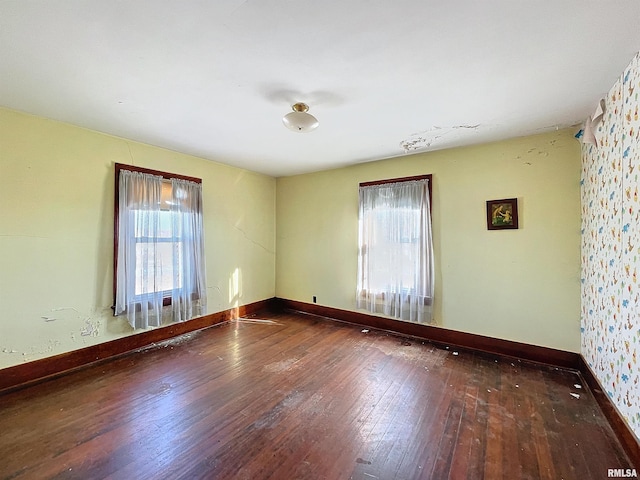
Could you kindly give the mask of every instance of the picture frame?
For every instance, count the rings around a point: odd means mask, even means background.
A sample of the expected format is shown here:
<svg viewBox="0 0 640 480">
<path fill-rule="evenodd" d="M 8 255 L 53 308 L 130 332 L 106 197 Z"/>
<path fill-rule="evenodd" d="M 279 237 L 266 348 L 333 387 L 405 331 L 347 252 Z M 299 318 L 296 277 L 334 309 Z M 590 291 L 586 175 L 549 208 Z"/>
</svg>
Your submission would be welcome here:
<svg viewBox="0 0 640 480">
<path fill-rule="evenodd" d="M 490 230 L 518 229 L 518 209 L 517 198 L 511 198 L 507 199 L 491 200 L 486 202 L 487 229 Z"/>
</svg>

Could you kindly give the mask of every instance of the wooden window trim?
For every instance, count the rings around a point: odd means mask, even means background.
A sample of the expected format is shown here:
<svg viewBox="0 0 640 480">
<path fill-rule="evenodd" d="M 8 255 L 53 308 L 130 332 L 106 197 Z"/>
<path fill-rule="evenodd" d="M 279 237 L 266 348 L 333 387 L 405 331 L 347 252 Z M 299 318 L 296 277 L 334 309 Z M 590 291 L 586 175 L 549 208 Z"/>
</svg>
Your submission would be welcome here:
<svg viewBox="0 0 640 480">
<path fill-rule="evenodd" d="M 115 186 L 114 190 L 115 194 L 114 201 L 114 240 L 113 263 L 113 308 L 115 309 L 117 285 L 118 259 L 119 233 L 119 179 L 121 170 L 125 170 L 133 172 L 145 173 L 160 176 L 164 179 L 170 179 L 174 178 L 189 181 L 200 184 L 202 183 L 202 179 L 198 178 L 141 167 L 119 163 L 115 163 Z M 163 306 L 171 305 L 171 297 L 163 297 Z"/>
<path fill-rule="evenodd" d="M 196 177 L 192 177 L 188 176 L 155 170 L 136 166 L 129 165 L 125 164 L 115 163 L 116 185 L 116 190 L 119 185 L 118 183 L 120 170 L 126 170 L 134 172 L 145 173 L 163 177 L 163 178 L 168 179 L 175 178 L 190 181 L 196 183 L 202 183 L 202 179 Z"/>
<path fill-rule="evenodd" d="M 405 177 L 396 178 L 392 179 L 387 179 L 374 181 L 364 182 L 359 183 L 359 187 L 363 187 L 370 186 L 380 185 L 392 183 L 400 183 L 405 182 L 422 180 L 426 179 L 428 180 L 427 184 L 428 188 L 430 208 L 432 211 L 432 186 L 433 174 L 424 174 L 424 175 Z"/>
</svg>

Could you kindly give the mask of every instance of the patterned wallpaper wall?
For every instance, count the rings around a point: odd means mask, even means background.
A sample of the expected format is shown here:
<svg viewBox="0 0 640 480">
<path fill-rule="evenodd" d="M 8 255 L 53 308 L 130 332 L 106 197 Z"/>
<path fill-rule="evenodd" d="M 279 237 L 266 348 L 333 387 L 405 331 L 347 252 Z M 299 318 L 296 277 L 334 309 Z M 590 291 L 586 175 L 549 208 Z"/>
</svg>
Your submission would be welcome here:
<svg viewBox="0 0 640 480">
<path fill-rule="evenodd" d="M 638 53 L 605 98 L 605 113 L 594 131 L 598 146 L 583 142 L 582 151 L 581 203 L 582 207 L 582 304 L 581 319 L 582 341 L 581 351 L 602 385 L 636 434 L 640 438 L 640 304 L 640 210 L 640 53 Z"/>
</svg>

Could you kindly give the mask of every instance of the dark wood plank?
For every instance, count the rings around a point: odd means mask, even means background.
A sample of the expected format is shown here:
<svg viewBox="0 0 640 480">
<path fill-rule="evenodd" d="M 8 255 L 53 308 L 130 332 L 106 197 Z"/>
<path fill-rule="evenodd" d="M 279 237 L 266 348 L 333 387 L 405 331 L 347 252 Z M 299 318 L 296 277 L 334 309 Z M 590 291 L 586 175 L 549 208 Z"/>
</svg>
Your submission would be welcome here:
<svg viewBox="0 0 640 480">
<path fill-rule="evenodd" d="M 98 478 L 335 479 L 489 478 L 493 479 L 556 478 L 574 479 L 606 478 L 606 468 L 632 468 L 632 463 L 613 433 L 586 384 L 578 400 L 569 395 L 580 376 L 574 371 L 438 346 L 427 341 L 359 327 L 314 316 L 284 312 L 259 315 L 214 326 L 129 354 L 120 356 L 32 385 L 0 394 L 0 478 Z"/>
</svg>

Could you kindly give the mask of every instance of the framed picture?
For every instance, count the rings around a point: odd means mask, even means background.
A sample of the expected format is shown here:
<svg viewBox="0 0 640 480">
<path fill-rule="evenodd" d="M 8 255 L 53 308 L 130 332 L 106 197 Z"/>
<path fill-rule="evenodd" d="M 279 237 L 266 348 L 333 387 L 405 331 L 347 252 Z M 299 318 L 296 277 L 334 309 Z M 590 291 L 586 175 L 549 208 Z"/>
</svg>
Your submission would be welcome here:
<svg viewBox="0 0 640 480">
<path fill-rule="evenodd" d="M 487 216 L 487 226 L 488 230 L 518 229 L 518 217 L 517 198 L 510 198 L 512 199 L 491 200 L 486 202 Z"/>
</svg>

